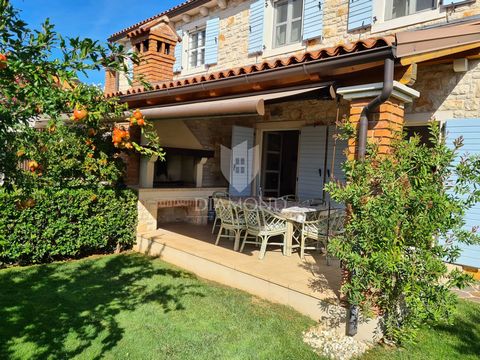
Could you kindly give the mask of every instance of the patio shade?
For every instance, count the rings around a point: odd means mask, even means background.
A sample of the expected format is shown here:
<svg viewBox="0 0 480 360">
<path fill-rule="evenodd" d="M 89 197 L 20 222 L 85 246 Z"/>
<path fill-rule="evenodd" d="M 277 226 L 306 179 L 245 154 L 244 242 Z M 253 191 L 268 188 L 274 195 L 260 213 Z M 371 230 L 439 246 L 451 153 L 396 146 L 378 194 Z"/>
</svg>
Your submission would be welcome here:
<svg viewBox="0 0 480 360">
<path fill-rule="evenodd" d="M 282 91 L 261 93 L 249 96 L 232 97 L 208 101 L 183 103 L 174 105 L 159 106 L 142 109 L 142 113 L 148 118 L 153 120 L 158 119 L 192 118 L 235 115 L 258 115 L 263 116 L 265 113 L 265 102 L 270 102 L 283 101 L 313 97 L 318 98 L 323 95 L 325 97 L 331 98 L 332 91 L 322 91 L 330 88 L 331 84 L 329 83 L 313 87 L 292 89 Z"/>
</svg>

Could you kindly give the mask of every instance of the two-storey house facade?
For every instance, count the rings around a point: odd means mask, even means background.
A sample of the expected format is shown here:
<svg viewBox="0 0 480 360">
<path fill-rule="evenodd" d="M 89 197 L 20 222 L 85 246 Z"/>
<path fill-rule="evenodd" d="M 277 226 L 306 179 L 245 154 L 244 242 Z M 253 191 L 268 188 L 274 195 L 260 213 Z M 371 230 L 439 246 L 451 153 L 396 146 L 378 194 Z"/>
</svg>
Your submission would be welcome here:
<svg viewBox="0 0 480 360">
<path fill-rule="evenodd" d="M 209 197 L 214 191 L 227 191 L 238 196 L 259 195 L 277 197 L 293 194 L 300 199 L 329 199 L 322 186 L 332 177 L 343 179 L 341 165 L 347 156 L 362 156 L 366 141 L 377 141 L 382 152 L 388 154 L 390 143 L 396 132 L 405 127 L 410 131 L 425 134 L 430 119 L 441 122 L 451 138 L 464 135 L 466 152 L 480 152 L 480 0 L 188 0 L 173 8 L 113 34 L 109 39 L 139 53 L 144 60 L 140 65 L 128 64 L 130 74 L 106 73 L 105 93 L 111 96 L 118 96 L 132 108 L 141 108 L 147 118 L 153 120 L 167 153 L 166 163 L 144 158 L 129 158 L 128 183 L 139 188 L 140 208 L 139 232 L 155 230 L 163 221 L 174 221 L 180 218 L 196 223 L 206 223 L 208 210 L 199 208 L 197 199 Z M 343 116 L 359 127 L 359 138 L 344 142 L 335 139 L 336 121 Z M 463 248 L 460 265 L 480 268 L 480 246 Z M 468 225 L 480 225 L 480 206 L 475 206 L 466 217 Z M 152 90 L 139 85 L 138 76 L 142 76 L 152 84 Z M 222 161 L 226 148 L 231 149 L 231 160 Z M 132 77 L 133 85 L 126 79 Z"/>
</svg>

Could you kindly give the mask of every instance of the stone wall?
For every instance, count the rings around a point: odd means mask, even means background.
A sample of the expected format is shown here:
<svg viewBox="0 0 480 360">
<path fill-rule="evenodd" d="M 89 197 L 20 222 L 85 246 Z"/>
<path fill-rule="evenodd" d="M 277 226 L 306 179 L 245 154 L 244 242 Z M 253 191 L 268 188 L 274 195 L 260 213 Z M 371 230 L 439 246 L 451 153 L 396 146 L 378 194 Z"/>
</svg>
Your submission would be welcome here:
<svg viewBox="0 0 480 360">
<path fill-rule="evenodd" d="M 452 64 L 444 64 L 425 66 L 418 66 L 417 82 L 412 86 L 421 93 L 420 98 L 406 108 L 406 113 L 443 112 L 447 111 L 451 113 L 453 118 L 476 118 L 480 117 L 480 60 L 469 61 L 469 72 L 454 73 Z"/>
<path fill-rule="evenodd" d="M 444 23 L 446 19 L 453 20 L 459 19 L 480 14 L 480 1 L 457 6 L 453 12 L 449 10 L 441 11 L 445 16 L 443 18 L 412 25 L 400 27 L 386 31 L 378 32 L 372 32 L 370 28 L 348 32 L 347 33 L 348 10 L 348 0 L 325 0 L 324 11 L 324 29 L 323 27 L 324 38 L 320 46 L 332 46 L 339 44 L 356 41 L 362 38 L 377 37 L 402 31 L 409 30 L 439 23 Z M 316 44 L 312 45 L 309 50 L 315 48 Z"/>
<path fill-rule="evenodd" d="M 216 9 L 210 12 L 211 17 L 220 16 L 220 27 L 218 61 L 216 65 L 207 69 L 205 73 L 257 63 L 281 56 L 286 56 L 311 51 L 330 46 L 356 41 L 363 38 L 379 37 L 401 31 L 414 29 L 437 23 L 443 23 L 448 17 L 449 21 L 480 14 L 480 1 L 457 6 L 454 11 L 448 10 L 442 10 L 442 14 L 446 15 L 442 18 L 380 32 L 372 32 L 371 28 L 347 32 L 348 10 L 348 0 L 324 0 L 323 39 L 315 39 L 303 44 L 303 48 L 290 52 L 268 56 L 248 56 L 249 12 L 250 0 L 229 0 L 227 10 Z M 187 71 L 180 74 L 176 74 L 176 78 L 191 76 Z M 178 29 L 185 27 L 185 23 L 180 21 L 174 25 Z M 189 21 L 193 22 L 199 20 L 202 16 L 198 15 Z"/>
<path fill-rule="evenodd" d="M 478 93 L 479 61 L 471 61 L 469 73 L 454 73 L 450 64 L 440 65 L 420 66 L 418 71 L 417 82 L 413 87 L 421 92 L 421 97 L 411 106 L 406 107 L 406 113 L 445 111 L 453 111 L 455 117 L 465 117 L 478 116 Z M 324 7 L 324 16 L 323 39 L 310 41 L 297 53 L 354 41 L 362 38 L 375 37 L 443 22 L 447 19 L 454 20 L 480 14 L 480 0 L 459 6 L 452 10 L 442 10 L 443 18 L 403 27 L 397 28 L 384 32 L 372 32 L 371 28 L 347 32 L 348 10 L 348 0 L 325 0 Z M 209 17 L 219 16 L 220 20 L 218 63 L 206 69 L 205 73 L 256 63 L 269 59 L 268 57 L 248 55 L 249 15 L 249 6 L 252 0 L 229 0 L 227 9 L 223 10 L 216 8 L 210 10 Z M 177 22 L 173 25 L 178 29 L 189 28 L 187 24 L 203 23 L 203 18 L 200 14 L 192 17 L 189 23 Z M 119 89 L 124 90 L 129 87 L 125 77 L 121 75 L 118 81 Z M 115 85 L 110 73 L 107 77 L 107 89 Z M 187 77 L 193 74 L 185 71 L 180 74 L 176 74 L 174 78 Z M 274 57 L 291 55 L 295 53 L 276 54 Z M 287 116 L 296 117 L 293 111 Z M 207 180 L 215 183 L 218 179 Z M 317 109 L 322 113 L 324 109 Z M 272 108 L 274 115 L 276 110 Z"/>
<path fill-rule="evenodd" d="M 222 174 L 220 166 L 220 153 L 221 145 L 231 148 L 231 144 L 232 126 L 236 125 L 240 126 L 253 127 L 256 120 L 255 117 L 240 117 L 236 118 L 203 119 L 195 120 L 185 120 L 185 123 L 205 149 L 214 150 L 214 157 L 209 159 L 203 167 L 203 186 L 208 187 L 227 186 L 227 180 Z"/>
<path fill-rule="evenodd" d="M 335 122 L 337 113 L 337 106 L 335 101 L 329 100 L 303 100 L 299 101 L 291 101 L 283 103 L 273 104 L 267 105 L 264 121 L 268 122 L 301 121 L 305 123 L 305 126 L 310 125 L 318 125 L 331 124 Z M 341 101 L 339 105 L 339 114 L 340 118 L 348 113 L 349 106 L 347 101 Z"/>
</svg>

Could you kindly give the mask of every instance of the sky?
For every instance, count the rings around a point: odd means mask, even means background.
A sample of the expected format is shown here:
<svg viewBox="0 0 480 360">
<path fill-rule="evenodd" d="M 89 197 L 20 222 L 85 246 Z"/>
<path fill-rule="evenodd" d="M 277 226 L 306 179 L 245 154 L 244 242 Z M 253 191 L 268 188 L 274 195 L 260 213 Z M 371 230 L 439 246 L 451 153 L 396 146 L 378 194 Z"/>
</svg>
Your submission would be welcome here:
<svg viewBox="0 0 480 360">
<path fill-rule="evenodd" d="M 105 41 L 112 34 L 136 23 L 166 10 L 178 4 L 184 0 L 11 0 L 13 6 L 21 11 L 20 17 L 32 28 L 38 28 L 47 17 L 55 26 L 57 32 L 67 37 L 74 37 L 91 38 L 95 40 Z M 85 82 L 104 85 L 104 72 L 93 72 L 86 78 L 81 79 Z"/>
</svg>

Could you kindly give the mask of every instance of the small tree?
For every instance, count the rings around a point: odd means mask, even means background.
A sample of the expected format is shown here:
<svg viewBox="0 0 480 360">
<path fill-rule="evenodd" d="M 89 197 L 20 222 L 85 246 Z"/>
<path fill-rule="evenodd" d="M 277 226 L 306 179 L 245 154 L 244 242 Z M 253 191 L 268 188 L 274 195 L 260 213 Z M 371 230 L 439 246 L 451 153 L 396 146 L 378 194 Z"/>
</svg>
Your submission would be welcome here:
<svg viewBox="0 0 480 360">
<path fill-rule="evenodd" d="M 471 278 L 456 270 L 449 272 L 444 261 L 454 262 L 460 253 L 457 243 L 478 244 L 479 238 L 475 229 L 466 230 L 464 218 L 466 210 L 479 201 L 480 157 L 476 156 L 458 159 L 458 151 L 462 145 L 462 139 L 458 139 L 452 148 L 448 147 L 437 123 L 433 122 L 431 126 L 431 146 L 421 143 L 419 137 L 404 138 L 393 143 L 391 156 L 378 155 L 376 144 L 369 144 L 365 161 L 349 160 L 343 166 L 348 180 L 346 184 L 330 183 L 326 187 L 334 200 L 347 204 L 348 219 L 344 234 L 332 240 L 329 247 L 330 251 L 341 260 L 343 265 L 352 275 L 350 281 L 343 286 L 342 290 L 351 304 L 360 306 L 367 312 L 377 307 L 383 317 L 383 323 L 385 338 L 396 343 L 413 340 L 419 326 L 429 321 L 448 320 L 455 308 L 456 296 L 449 290 L 453 287 L 464 287 Z M 345 125 L 343 137 L 355 136 L 350 125 Z"/>
<path fill-rule="evenodd" d="M 105 69 L 127 73 L 126 61 L 140 62 L 135 54 L 128 54 L 123 47 L 113 44 L 103 45 L 90 39 L 63 38 L 47 20 L 40 30 L 30 30 L 8 0 L 0 0 L 0 246 L 0 264 L 23 264 L 82 256 L 96 252 L 110 252 L 114 249 L 127 248 L 134 244 L 137 218 L 136 195 L 133 190 L 122 188 L 123 153 L 136 151 L 149 156 L 156 155 L 162 158 L 163 154 L 156 131 L 151 123 L 146 121 L 140 111 L 129 112 L 126 104 L 122 104 L 115 98 L 106 98 L 100 87 L 81 83 L 78 74 Z M 147 141 L 145 146 L 135 142 L 127 129 L 115 125 L 114 121 L 123 121 L 129 116 L 130 123 Z M 32 126 L 37 120 L 49 123 L 40 131 Z"/>
<path fill-rule="evenodd" d="M 134 150 L 147 155 L 163 156 L 156 133 L 152 125 L 145 120 L 139 110 L 131 114 L 131 125 L 139 126 L 148 143 L 144 147 L 129 138 L 129 133 L 123 129 L 114 127 L 114 122 L 126 118 L 128 114 L 127 104 L 120 104 L 116 98 L 105 98 L 101 87 L 79 83 L 78 74 L 105 69 L 127 73 L 126 61 L 140 62 L 136 54 L 128 54 L 122 45 L 110 44 L 104 45 L 91 39 L 65 38 L 56 32 L 47 19 L 40 30 L 31 30 L 19 17 L 18 13 L 8 0 L 0 0 L 0 148 L 0 174 L 4 174 L 6 187 L 29 187 L 38 182 L 40 186 L 64 185 L 68 182 L 77 182 L 77 185 L 98 182 L 117 183 L 121 176 L 122 164 L 119 160 L 119 152 Z M 47 132 L 40 132 L 32 128 L 32 123 L 40 119 L 48 120 Z M 21 171 L 18 166 L 19 161 L 29 161 L 27 171 Z"/>
</svg>

